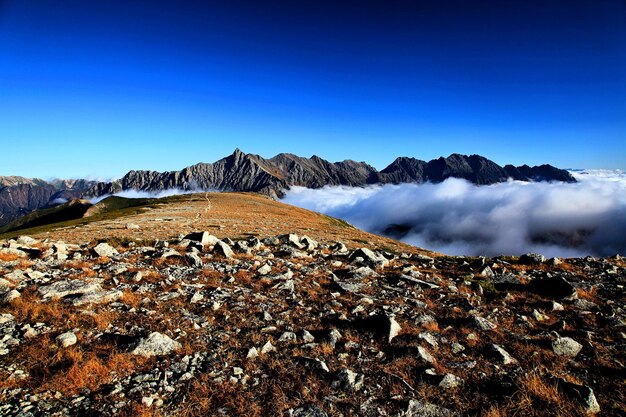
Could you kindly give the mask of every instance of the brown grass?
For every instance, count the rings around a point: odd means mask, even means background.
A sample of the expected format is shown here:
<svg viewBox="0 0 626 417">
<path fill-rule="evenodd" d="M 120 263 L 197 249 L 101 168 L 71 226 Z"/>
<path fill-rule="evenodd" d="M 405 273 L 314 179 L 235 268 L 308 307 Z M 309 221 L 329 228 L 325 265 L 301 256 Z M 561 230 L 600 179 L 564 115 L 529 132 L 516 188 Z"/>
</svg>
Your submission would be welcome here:
<svg viewBox="0 0 626 417">
<path fill-rule="evenodd" d="M 32 289 L 31 291 L 23 291 L 22 296 L 11 302 L 10 306 L 3 309 L 12 314 L 20 321 L 35 322 L 42 321 L 48 323 L 56 323 L 69 314 L 69 306 L 65 305 L 59 300 L 50 300 L 46 302 L 42 302 Z"/>
<path fill-rule="evenodd" d="M 143 298 L 141 295 L 128 289 L 127 289 L 125 290 L 124 290 L 121 298 L 121 302 L 128 305 L 133 308 L 137 308 L 140 304 Z"/>
<path fill-rule="evenodd" d="M 564 417 L 575 416 L 584 416 L 585 412 L 571 400 L 564 397 L 557 387 L 555 382 L 550 382 L 536 372 L 529 372 L 518 379 L 518 388 L 515 394 L 504 404 L 490 407 L 486 414 L 494 417 L 505 416 L 527 416 L 531 417 L 550 416 Z"/>
<path fill-rule="evenodd" d="M 20 259 L 20 256 L 16 255 L 17 254 L 5 253 L 0 253 L 0 261 L 3 262 L 11 262 Z"/>
</svg>

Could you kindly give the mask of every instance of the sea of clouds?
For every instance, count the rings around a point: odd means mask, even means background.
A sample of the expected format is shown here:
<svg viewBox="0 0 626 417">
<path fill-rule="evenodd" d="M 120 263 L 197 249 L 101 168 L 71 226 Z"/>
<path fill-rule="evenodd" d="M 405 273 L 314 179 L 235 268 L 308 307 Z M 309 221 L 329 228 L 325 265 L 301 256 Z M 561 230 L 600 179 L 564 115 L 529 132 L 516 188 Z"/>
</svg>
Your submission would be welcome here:
<svg viewBox="0 0 626 417">
<path fill-rule="evenodd" d="M 359 228 L 373 233 L 390 235 L 410 244 L 453 255 L 517 255 L 529 252 L 539 252 L 549 257 L 604 256 L 626 253 L 626 176 L 623 171 L 587 170 L 571 172 L 580 181 L 574 184 L 512 181 L 488 186 L 476 186 L 464 180 L 451 178 L 441 183 L 382 185 L 363 187 L 336 186 L 313 189 L 292 186 L 282 201 L 345 220 Z"/>
<path fill-rule="evenodd" d="M 133 190 L 126 190 L 112 195 L 127 198 L 162 198 L 171 196 L 175 195 L 188 194 L 203 192 L 204 191 L 196 189 L 192 190 L 184 190 L 175 188 L 154 192 Z M 95 204 L 111 196 L 110 194 L 106 194 L 101 196 L 90 199 L 90 203 Z"/>
</svg>

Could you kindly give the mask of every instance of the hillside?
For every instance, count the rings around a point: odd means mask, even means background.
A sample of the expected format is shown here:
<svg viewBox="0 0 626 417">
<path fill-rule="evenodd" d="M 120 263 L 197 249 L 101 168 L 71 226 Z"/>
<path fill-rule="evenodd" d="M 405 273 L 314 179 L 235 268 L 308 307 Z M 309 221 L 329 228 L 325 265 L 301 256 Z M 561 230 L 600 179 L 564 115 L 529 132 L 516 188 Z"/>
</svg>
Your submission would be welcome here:
<svg viewBox="0 0 626 417">
<path fill-rule="evenodd" d="M 462 416 L 545 416 L 626 415 L 625 305 L 626 264 L 622 258 L 546 259 L 540 256 L 480 258 L 442 256 L 355 229 L 342 221 L 281 203 L 253 193 L 204 193 L 178 196 L 141 204 L 114 198 L 90 217 L 20 231 L 0 242 L 0 415 L 205 416 Z"/>
</svg>

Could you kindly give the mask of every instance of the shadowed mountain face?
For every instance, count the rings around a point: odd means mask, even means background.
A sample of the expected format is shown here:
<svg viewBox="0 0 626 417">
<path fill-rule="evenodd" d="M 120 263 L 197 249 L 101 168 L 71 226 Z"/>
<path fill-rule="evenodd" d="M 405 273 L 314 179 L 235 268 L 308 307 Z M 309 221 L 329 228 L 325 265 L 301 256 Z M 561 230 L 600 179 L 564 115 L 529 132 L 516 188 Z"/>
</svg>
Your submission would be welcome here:
<svg viewBox="0 0 626 417">
<path fill-rule="evenodd" d="M 49 182 L 18 177 L 0 177 L 0 225 L 10 222 L 33 210 L 52 205 L 57 202 L 82 197 L 96 197 L 128 190 L 155 192 L 174 188 L 188 191 L 195 190 L 241 191 L 256 192 L 278 198 L 288 186 L 302 186 L 310 188 L 319 188 L 328 185 L 362 186 L 370 184 L 440 182 L 451 177 L 462 178 L 479 185 L 503 182 L 510 178 L 522 181 L 557 181 L 572 182 L 576 181 L 568 172 L 548 165 L 514 167 L 510 165 L 502 167 L 483 157 L 476 155 L 467 156 L 455 154 L 428 162 L 408 157 L 399 157 L 380 172 L 367 163 L 348 160 L 332 163 L 316 156 L 306 158 L 284 153 L 268 159 L 252 154 L 246 154 L 237 149 L 234 153 L 214 163 L 201 163 L 176 171 L 165 172 L 147 171 L 131 171 L 120 179 L 110 182 L 93 182 L 84 180 L 60 181 Z"/>
<path fill-rule="evenodd" d="M 7 224 L 37 209 L 50 207 L 70 200 L 79 198 L 90 188 L 97 182 L 86 180 L 55 180 L 50 182 L 35 178 L 35 179 L 13 176 L 0 176 L 0 226 Z"/>
</svg>

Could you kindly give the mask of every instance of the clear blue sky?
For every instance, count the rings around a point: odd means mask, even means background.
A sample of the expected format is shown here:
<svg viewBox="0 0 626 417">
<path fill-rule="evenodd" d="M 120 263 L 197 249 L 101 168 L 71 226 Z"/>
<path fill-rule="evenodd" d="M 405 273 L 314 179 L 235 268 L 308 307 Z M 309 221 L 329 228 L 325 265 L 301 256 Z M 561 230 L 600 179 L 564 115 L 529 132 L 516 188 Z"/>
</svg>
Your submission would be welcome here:
<svg viewBox="0 0 626 417">
<path fill-rule="evenodd" d="M 0 0 L 0 174 L 44 177 L 119 176 L 131 169 L 173 170 L 199 162 L 211 162 L 231 153 L 235 147 L 265 156 L 287 151 L 304 156 L 318 155 L 332 161 L 348 158 L 368 162 L 381 169 L 399 155 L 429 159 L 452 153 L 481 154 L 501 164 L 550 163 L 563 168 L 626 168 L 626 2 L 622 0 L 515 1 L 419 0 L 393 1 L 170 1 Z"/>
</svg>

